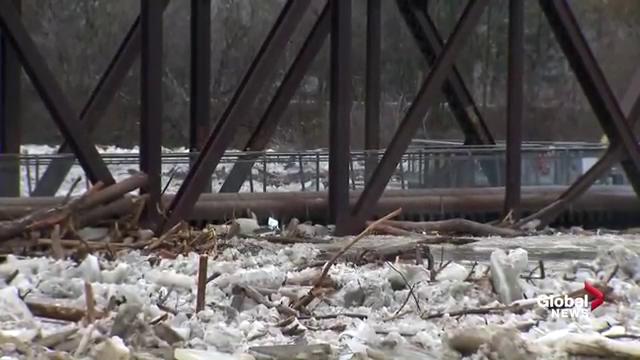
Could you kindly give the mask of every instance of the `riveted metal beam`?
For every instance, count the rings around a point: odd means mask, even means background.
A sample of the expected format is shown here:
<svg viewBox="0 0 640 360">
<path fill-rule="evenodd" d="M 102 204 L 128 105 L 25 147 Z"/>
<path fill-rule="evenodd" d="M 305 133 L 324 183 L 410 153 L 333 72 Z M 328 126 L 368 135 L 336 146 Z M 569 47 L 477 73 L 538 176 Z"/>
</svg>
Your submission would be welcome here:
<svg viewBox="0 0 640 360">
<path fill-rule="evenodd" d="M 451 73 L 443 85 L 442 90 L 451 111 L 459 127 L 464 134 L 465 144 L 472 145 L 491 145 L 495 144 L 494 138 L 461 75 L 454 63 Z M 428 11 L 427 1 L 419 0 L 395 0 L 400 12 L 427 63 L 432 65 L 436 57 L 442 50 L 444 43 L 442 37 Z M 497 165 L 494 161 L 480 161 L 483 172 L 492 186 L 496 186 L 502 182 L 498 176 Z"/>
<path fill-rule="evenodd" d="M 278 124 L 305 75 L 323 46 L 330 32 L 331 26 L 331 19 L 328 5 L 326 5 L 316 21 L 283 79 L 273 98 L 267 107 L 256 128 L 243 148 L 244 151 L 257 152 L 264 150 L 277 129 Z M 255 162 L 261 155 L 253 153 L 240 156 L 234 165 L 222 186 L 219 192 L 238 192 L 249 174 Z"/>
<path fill-rule="evenodd" d="M 20 197 L 20 179 L 21 175 L 19 158 L 22 134 L 21 119 L 21 68 L 19 59 L 8 38 L 0 34 L 0 185 L 0 196 L 9 197 Z M 20 12 L 21 6 L 21 0 L 13 0 L 15 8 Z"/>
<path fill-rule="evenodd" d="M 92 183 L 101 181 L 107 185 L 114 182 L 113 178 L 97 150 L 90 140 L 89 133 L 84 125 L 78 121 L 77 117 L 74 113 L 70 104 L 29 34 L 20 20 L 19 13 L 11 1 L 0 1 L 0 25 L 3 35 L 9 39 L 29 77 L 63 136 L 69 143 L 71 148 L 76 155 L 87 176 Z"/>
<path fill-rule="evenodd" d="M 454 64 L 450 74 L 443 85 L 442 90 L 454 116 L 464 134 L 466 144 L 481 145 L 496 144 L 480 112 L 458 69 Z M 421 52 L 428 64 L 433 65 L 437 55 L 441 53 L 444 46 L 444 41 L 433 20 L 428 13 L 424 1 L 416 0 L 395 0 L 398 8 Z"/>
<path fill-rule="evenodd" d="M 329 218 L 336 226 L 335 232 L 339 235 L 346 234 L 350 215 L 349 210 L 350 137 L 352 98 L 351 15 L 352 8 L 351 0 L 329 0 L 331 11 L 330 107 L 329 116 L 329 195 Z"/>
<path fill-rule="evenodd" d="M 144 194 L 149 194 L 149 198 L 146 203 L 145 220 L 149 225 L 157 225 L 161 200 L 161 174 L 162 160 L 161 156 L 162 138 L 163 112 L 162 84 L 163 70 L 163 4 L 156 0 L 141 0 L 141 15 L 140 19 L 141 33 L 141 76 L 140 80 L 141 92 L 140 125 L 140 170 L 148 175 L 148 182 L 140 191 Z"/>
<path fill-rule="evenodd" d="M 622 160 L 622 166 L 629 180 L 640 196 L 640 147 L 618 103 L 581 30 L 569 5 L 566 0 L 540 0 L 539 2 L 549 22 L 557 40 L 566 56 L 600 124 L 611 143 L 620 143 L 628 156 Z"/>
<path fill-rule="evenodd" d="M 191 28 L 191 62 L 190 73 L 191 77 L 190 86 L 191 95 L 190 98 L 190 127 L 189 148 L 192 153 L 197 153 L 202 150 L 211 129 L 210 106 L 211 62 L 211 0 L 191 0 L 191 16 L 190 20 Z M 212 191 L 210 182 L 205 188 L 206 193 Z M 191 157 L 191 163 L 195 161 L 195 157 Z"/>
<path fill-rule="evenodd" d="M 141 40 L 140 16 L 138 16 L 126 34 L 116 52 L 94 88 L 79 115 L 80 121 L 85 124 L 89 132 L 93 132 L 106 112 L 130 70 L 140 54 Z M 73 165 L 74 160 L 66 157 L 59 157 L 52 160 L 34 189 L 33 196 L 54 196 Z M 69 153 L 71 149 L 68 142 L 64 141 L 57 150 L 58 154 Z M 160 0 L 164 8 L 168 6 L 169 0 Z"/>
<path fill-rule="evenodd" d="M 565 211 L 567 207 L 582 195 L 587 192 L 592 185 L 609 171 L 614 164 L 625 158 L 625 152 L 620 142 L 610 143 L 603 156 L 590 168 L 573 182 L 569 188 L 562 192 L 557 199 L 545 207 L 516 223 L 516 227 L 521 226 L 535 219 L 539 220 L 537 228 L 543 228 L 552 222 Z M 626 116 L 631 128 L 635 128 L 640 120 L 640 69 L 637 69 L 633 77 L 630 84 L 621 102 L 621 106 Z"/>
<path fill-rule="evenodd" d="M 352 211 L 353 218 L 351 222 L 352 227 L 350 232 L 355 232 L 362 228 L 369 213 L 382 194 L 389 180 L 416 132 L 420 122 L 437 99 L 437 94 L 450 72 L 455 58 L 461 49 L 464 41 L 478 22 L 484 10 L 488 4 L 488 0 L 469 1 L 444 48 L 435 61 L 434 65 L 409 109 L 399 126 L 384 155 Z"/>
<path fill-rule="evenodd" d="M 365 113 L 365 150 L 376 151 L 380 149 L 380 114 L 381 108 L 380 104 L 381 100 L 381 52 L 382 40 L 381 23 L 382 17 L 381 0 L 367 0 L 366 65 Z M 367 154 L 365 162 L 365 179 L 368 180 L 373 172 L 378 160 L 377 153 L 372 152 Z"/>
<path fill-rule="evenodd" d="M 520 214 L 522 167 L 522 135 L 524 95 L 524 0 L 509 0 L 509 16 L 508 57 L 507 102 L 507 129 L 506 150 L 505 193 L 504 215 L 516 220 L 520 219 Z"/>
<path fill-rule="evenodd" d="M 239 121 L 247 115 L 266 81 L 274 74 L 277 62 L 283 55 L 283 51 L 309 6 L 311 0 L 288 0 L 270 32 L 267 36 L 230 102 L 208 138 L 200 154 L 191 168 L 172 202 L 168 211 L 168 216 L 163 226 L 164 229 L 171 226 L 189 214 L 201 193 L 205 190 L 212 174 L 225 151 L 231 143 L 239 125 Z"/>
</svg>

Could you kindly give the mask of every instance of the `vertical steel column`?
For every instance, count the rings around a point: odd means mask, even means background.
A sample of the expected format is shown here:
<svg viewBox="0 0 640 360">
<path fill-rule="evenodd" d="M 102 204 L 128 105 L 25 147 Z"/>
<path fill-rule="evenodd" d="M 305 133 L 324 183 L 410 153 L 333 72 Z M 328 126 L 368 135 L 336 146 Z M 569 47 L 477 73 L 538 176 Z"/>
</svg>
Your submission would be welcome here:
<svg viewBox="0 0 640 360">
<path fill-rule="evenodd" d="M 329 219 L 336 224 L 336 233 L 340 235 L 346 233 L 349 219 L 349 174 L 350 152 L 350 125 L 352 100 L 351 57 L 351 0 L 329 0 L 331 8 L 331 44 L 330 99 L 329 182 Z"/>
<path fill-rule="evenodd" d="M 198 198 L 209 182 L 212 174 L 219 162 L 225 151 L 231 143 L 239 125 L 239 120 L 247 116 L 267 79 L 275 72 L 276 65 L 293 33 L 310 5 L 310 0 L 288 0 L 274 25 L 270 31 L 220 119 L 216 124 L 198 158 L 191 168 L 178 192 L 172 201 L 166 221 L 162 225 L 162 229 L 167 229 L 189 215 Z"/>
<path fill-rule="evenodd" d="M 209 102 L 211 75 L 211 0 L 191 0 L 191 85 L 190 108 L 190 140 L 189 148 L 191 153 L 199 153 L 203 148 L 211 129 L 210 124 L 210 102 Z M 205 192 L 211 192 L 211 183 L 209 182 L 205 188 Z M 191 157 L 190 162 L 195 162 L 195 158 Z"/>
<path fill-rule="evenodd" d="M 161 158 L 163 103 L 162 94 L 163 58 L 163 8 L 162 3 L 156 0 L 141 0 L 141 81 L 140 146 L 140 170 L 148 175 L 148 183 L 140 192 L 150 194 L 145 213 L 145 219 L 151 226 L 158 222 L 161 190 Z"/>
<path fill-rule="evenodd" d="M 524 0 L 509 0 L 508 69 L 507 98 L 507 123 L 505 192 L 504 215 L 510 214 L 514 220 L 518 220 L 520 216 L 521 189 L 522 147 L 523 104 L 524 90 L 523 76 L 524 70 Z"/>
<path fill-rule="evenodd" d="M 275 132 L 281 118 L 304 77 L 323 45 L 330 32 L 331 24 L 329 5 L 326 5 L 316 21 L 291 65 L 254 131 L 242 150 L 255 152 L 264 150 Z M 259 158 L 259 154 L 240 155 L 238 160 L 234 165 L 222 186 L 219 192 L 238 192 L 247 177 L 250 173 L 255 161 Z"/>
<path fill-rule="evenodd" d="M 110 62 L 89 97 L 80 113 L 80 121 L 86 125 L 89 132 L 93 132 L 102 118 L 133 65 L 140 55 L 141 40 L 140 17 L 139 15 L 130 28 Z M 74 159 L 59 157 L 53 159 L 38 182 L 32 196 L 54 196 L 73 165 Z M 58 154 L 71 152 L 69 141 L 64 141 L 57 150 Z M 169 0 L 161 0 L 165 9 L 168 4 Z"/>
<path fill-rule="evenodd" d="M 365 115 L 365 150 L 373 151 L 380 149 L 380 122 L 381 76 L 381 0 L 368 0 L 367 5 L 367 24 L 366 47 L 366 82 Z M 378 160 L 378 155 L 370 153 L 366 155 L 365 166 L 365 181 L 368 180 L 373 172 Z"/>
<path fill-rule="evenodd" d="M 18 57 L 7 37 L 1 35 L 0 40 L 0 196 L 11 197 L 20 197 L 20 164 L 19 159 L 21 140 L 21 67 Z M 21 0 L 12 0 L 19 13 L 21 9 Z"/>
<path fill-rule="evenodd" d="M 453 63 L 465 40 L 479 20 L 489 0 L 470 0 L 464 10 L 443 50 L 437 58 L 432 68 L 395 134 L 383 157 L 359 198 L 352 212 L 353 217 L 349 231 L 356 232 L 362 228 L 366 219 L 384 191 L 389 180 L 410 143 L 418 127 L 420 122 L 437 99 L 438 92 L 451 70 Z"/>
</svg>

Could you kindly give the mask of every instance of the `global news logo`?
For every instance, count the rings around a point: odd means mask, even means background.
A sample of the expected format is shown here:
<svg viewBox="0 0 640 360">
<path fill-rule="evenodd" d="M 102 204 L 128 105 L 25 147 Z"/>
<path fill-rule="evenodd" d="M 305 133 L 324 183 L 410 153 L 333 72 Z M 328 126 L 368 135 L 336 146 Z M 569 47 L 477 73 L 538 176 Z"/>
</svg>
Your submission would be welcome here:
<svg viewBox="0 0 640 360">
<path fill-rule="evenodd" d="M 580 297 L 572 297 L 567 295 L 559 296 L 550 296 L 544 295 L 538 298 L 538 305 L 549 310 L 552 318 L 568 318 L 575 319 L 589 316 L 589 312 L 594 310 L 604 303 L 604 295 L 600 290 L 589 283 L 585 281 L 584 286 L 585 294 Z M 591 296 L 591 301 L 588 297 Z"/>
</svg>

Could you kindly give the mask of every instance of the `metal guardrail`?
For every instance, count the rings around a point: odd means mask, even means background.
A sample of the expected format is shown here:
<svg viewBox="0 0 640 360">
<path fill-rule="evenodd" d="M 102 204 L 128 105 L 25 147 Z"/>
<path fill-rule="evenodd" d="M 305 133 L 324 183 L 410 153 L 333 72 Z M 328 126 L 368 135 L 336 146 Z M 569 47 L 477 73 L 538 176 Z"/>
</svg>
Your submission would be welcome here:
<svg viewBox="0 0 640 360">
<path fill-rule="evenodd" d="M 503 145 L 483 146 L 425 144 L 415 143 L 404 155 L 388 186 L 393 189 L 470 187 L 483 187 L 490 186 L 485 170 L 480 166 L 481 162 L 494 164 L 495 178 L 503 179 L 505 149 Z M 321 191 L 326 189 L 328 178 L 328 152 L 323 149 L 297 152 L 240 152 L 230 151 L 225 154 L 212 178 L 212 191 L 217 191 L 234 163 L 242 161 L 241 156 L 249 154 L 259 155 L 241 191 L 256 192 L 281 191 Z M 522 185 L 530 186 L 569 185 L 580 175 L 605 151 L 606 147 L 600 144 L 562 143 L 536 143 L 523 145 Z M 73 154 L 23 154 L 18 157 L 20 163 L 24 192 L 28 194 L 53 159 L 62 157 L 72 159 Z M 181 183 L 188 170 L 190 161 L 197 157 L 198 153 L 176 152 L 165 152 L 163 156 L 163 185 L 169 184 L 168 194 Z M 128 175 L 128 172 L 137 170 L 139 159 L 137 153 L 103 153 L 102 157 L 116 177 Z M 352 151 L 350 171 L 351 186 L 354 191 L 364 187 L 364 163 L 369 154 L 377 153 L 380 157 L 385 153 L 381 151 Z M 614 168 L 598 182 L 602 185 L 608 184 L 622 185 L 629 184 L 620 169 Z M 0 164 L 15 161 L 17 156 L 0 155 Z M 67 179 L 76 178 L 82 172 L 77 163 Z M 503 186 L 502 182 L 492 186 Z"/>
</svg>

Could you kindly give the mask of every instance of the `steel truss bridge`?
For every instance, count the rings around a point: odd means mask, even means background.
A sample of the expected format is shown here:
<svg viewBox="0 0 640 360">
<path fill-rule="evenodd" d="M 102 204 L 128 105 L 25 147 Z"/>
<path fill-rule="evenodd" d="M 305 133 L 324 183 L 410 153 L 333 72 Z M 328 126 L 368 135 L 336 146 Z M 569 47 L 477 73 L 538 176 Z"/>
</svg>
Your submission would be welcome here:
<svg viewBox="0 0 640 360">
<path fill-rule="evenodd" d="M 326 204 L 328 221 L 335 224 L 337 234 L 350 234 L 360 231 L 368 219 L 378 215 L 390 198 L 383 195 L 389 184 L 397 182 L 398 167 L 418 162 L 417 180 L 400 180 L 409 188 L 414 183 L 430 188 L 403 191 L 423 191 L 424 198 L 413 205 L 424 208 L 437 207 L 437 196 L 443 196 L 430 182 L 437 170 L 432 158 L 406 162 L 412 140 L 421 122 L 443 93 L 464 136 L 463 143 L 471 155 L 459 156 L 459 148 L 446 150 L 474 164 L 473 171 L 463 170 L 472 186 L 480 178 L 499 202 L 490 208 L 498 215 L 510 214 L 517 219 L 529 212 L 543 209 L 534 216 L 544 224 L 550 223 L 571 206 L 591 201 L 610 203 L 622 192 L 630 207 L 625 210 L 637 213 L 637 196 L 640 192 L 640 146 L 632 130 L 640 111 L 640 70 L 631 80 L 627 93 L 620 101 L 614 95 L 578 24 L 567 0 L 538 0 L 539 4 L 603 131 L 610 143 L 588 170 L 575 176 L 563 175 L 570 185 L 549 191 L 523 186 L 527 181 L 527 147 L 522 143 L 524 50 L 524 0 L 509 1 L 508 48 L 507 134 L 501 161 L 478 155 L 473 146 L 493 147 L 496 143 L 455 64 L 463 46 L 487 7 L 489 0 L 469 0 L 449 38 L 444 40 L 422 0 L 395 0 L 421 53 L 430 65 L 429 72 L 386 149 L 380 149 L 381 0 L 367 0 L 365 151 L 362 155 L 363 173 L 360 188 L 354 191 L 354 162 L 350 147 L 350 126 L 352 102 L 351 0 L 328 0 L 305 39 L 243 149 L 249 152 L 238 156 L 219 191 L 225 193 L 236 193 L 251 175 L 254 164 L 268 145 L 288 104 L 324 43 L 330 41 L 330 79 L 329 150 L 324 156 L 328 159 L 327 195 L 318 195 Z M 163 13 L 169 0 L 142 0 L 139 14 L 78 115 L 19 17 L 21 0 L 0 1 L 0 153 L 15 159 L 5 163 L 0 174 L 0 189 L 5 197 L 20 195 L 20 161 L 21 118 L 19 92 L 21 67 L 26 72 L 64 138 L 58 153 L 72 153 L 91 183 L 111 184 L 118 180 L 109 168 L 108 156 L 98 153 L 91 136 L 133 64 L 140 57 L 141 114 L 138 165 L 150 178 L 143 192 L 150 195 L 145 219 L 159 232 L 184 219 L 192 219 L 203 202 L 198 199 L 211 188 L 211 177 L 222 162 L 239 128 L 239 119 L 248 116 L 256 99 L 268 82 L 274 81 L 276 64 L 282 60 L 284 47 L 297 33 L 314 0 L 287 0 L 221 117 L 214 124 L 210 120 L 210 0 L 191 0 L 191 76 L 190 147 L 194 157 L 174 196 L 162 197 L 163 177 L 162 135 Z M 51 159 L 35 185 L 32 196 L 54 196 L 75 161 L 69 156 L 59 156 Z M 595 194 L 587 192 L 593 183 L 600 180 L 618 163 L 629 187 L 604 191 L 598 187 Z M 278 196 L 268 204 L 281 207 L 295 192 Z M 471 204 L 471 199 L 461 199 L 456 188 L 454 202 Z M 166 218 L 160 216 L 155 209 L 165 207 Z M 392 204 L 410 204 L 411 200 L 405 199 Z M 241 194 L 220 194 L 227 197 Z"/>
</svg>

